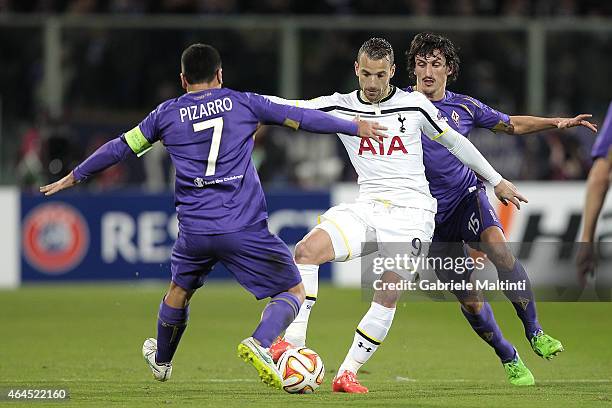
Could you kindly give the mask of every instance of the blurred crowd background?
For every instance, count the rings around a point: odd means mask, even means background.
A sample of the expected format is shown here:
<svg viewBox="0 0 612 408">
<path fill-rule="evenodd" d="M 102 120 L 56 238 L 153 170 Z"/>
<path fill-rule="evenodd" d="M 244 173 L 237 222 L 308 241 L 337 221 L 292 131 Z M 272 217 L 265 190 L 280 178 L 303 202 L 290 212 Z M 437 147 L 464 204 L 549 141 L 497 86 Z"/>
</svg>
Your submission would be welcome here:
<svg viewBox="0 0 612 408">
<path fill-rule="evenodd" d="M 426 16 L 432 15 L 477 16 L 565 16 L 588 15 L 610 15 L 612 9 L 608 1 L 586 0 L 403 0 L 385 0 L 381 1 L 361 0 L 169 0 L 35 0 L 28 1 L 17 0 L 0 0 L 0 10 L 12 12 L 110 13 L 131 13 L 135 14 L 154 13 L 196 13 L 237 14 L 248 13 L 271 14 L 329 14 L 383 15 L 394 14 Z"/>
<path fill-rule="evenodd" d="M 63 98 L 59 113 L 51 114 L 45 104 L 45 18 L 53 16 L 140 16 L 211 15 L 257 19 L 264 15 L 278 18 L 317 14 L 345 19 L 354 16 L 398 16 L 432 18 L 432 30 L 447 35 L 460 47 L 461 67 L 459 79 L 447 87 L 453 91 L 468 94 L 508 114 L 529 114 L 525 84 L 528 76 L 527 30 L 445 30 L 443 24 L 435 24 L 437 17 L 491 21 L 518 18 L 527 26 L 553 17 L 608 24 L 610 28 L 575 32 L 558 30 L 545 33 L 546 47 L 543 115 L 552 116 L 573 116 L 579 113 L 593 113 L 595 122 L 601 123 L 612 95 L 610 76 L 612 59 L 612 1 L 541 0 L 537 1 L 507 0 L 396 0 L 392 1 L 346 0 L 299 1 L 295 0 L 63 0 L 16 1 L 0 0 L 0 184 L 17 184 L 27 189 L 58 179 L 106 141 L 135 126 L 157 104 L 182 92 L 178 79 L 180 52 L 192 42 L 209 42 L 219 49 L 223 57 L 225 87 L 283 96 L 280 80 L 281 31 L 269 28 L 191 28 L 141 29 L 67 26 L 61 30 L 61 86 Z M 584 179 L 591 164 L 589 152 L 595 136 L 585 129 L 578 128 L 567 131 L 554 131 L 523 137 L 492 134 L 486 131 L 475 131 L 471 139 L 507 178 L 530 180 L 565 180 Z M 371 36 L 382 36 L 391 41 L 396 53 L 397 72 L 393 83 L 401 87 L 410 86 L 404 53 L 417 31 L 408 26 L 405 31 L 364 29 L 336 30 L 331 26 L 325 29 L 301 29 L 296 36 L 300 48 L 298 86 L 302 98 L 357 89 L 352 65 L 359 45 Z M 265 187 L 324 188 L 335 182 L 357 179 L 340 142 L 335 137 L 314 135 L 268 127 L 257 137 L 254 159 Z M 158 146 L 151 154 L 118 165 L 87 184 L 87 188 L 98 190 L 140 186 L 157 191 L 171 187 L 172 169 L 163 149 Z M 12 23 L 13 16 L 39 18 L 41 22 L 23 25 Z"/>
</svg>

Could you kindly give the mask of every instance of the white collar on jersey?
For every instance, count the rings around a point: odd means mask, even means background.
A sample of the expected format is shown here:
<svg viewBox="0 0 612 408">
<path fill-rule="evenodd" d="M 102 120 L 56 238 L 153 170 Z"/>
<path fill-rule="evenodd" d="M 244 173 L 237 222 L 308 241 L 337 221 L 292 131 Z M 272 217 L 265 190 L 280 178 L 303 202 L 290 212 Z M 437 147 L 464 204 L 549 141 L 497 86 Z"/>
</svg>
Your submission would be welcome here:
<svg viewBox="0 0 612 408">
<path fill-rule="evenodd" d="M 357 98 L 360 103 L 368 105 L 372 105 L 377 104 L 377 105 L 386 101 L 387 101 L 393 97 L 397 89 L 394 85 L 390 85 L 391 90 L 390 90 L 389 94 L 378 102 L 377 103 L 373 103 L 362 99 L 361 94 L 360 95 L 361 90 L 357 90 Z"/>
</svg>

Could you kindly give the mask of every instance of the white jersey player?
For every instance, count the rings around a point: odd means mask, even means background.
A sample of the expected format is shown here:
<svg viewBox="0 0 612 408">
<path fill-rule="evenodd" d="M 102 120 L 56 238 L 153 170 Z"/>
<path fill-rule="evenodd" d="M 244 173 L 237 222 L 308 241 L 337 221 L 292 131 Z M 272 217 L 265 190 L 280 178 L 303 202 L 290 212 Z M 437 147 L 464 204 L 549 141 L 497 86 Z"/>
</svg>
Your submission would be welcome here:
<svg viewBox="0 0 612 408">
<path fill-rule="evenodd" d="M 323 110 L 344 119 L 350 119 L 358 116 L 364 119 L 372 118 L 386 128 L 387 137 L 380 142 L 339 134 L 358 175 L 359 195 L 355 203 L 337 205 L 321 215 L 321 222 L 298 243 L 295 250 L 295 260 L 301 273 L 306 292 L 306 299 L 298 316 L 285 332 L 285 339 L 274 343 L 270 350 L 274 358 L 278 358 L 289 346 L 304 346 L 308 317 L 318 294 L 318 265 L 331 261 L 346 261 L 365 255 L 362 251 L 363 242 L 376 241 L 382 257 L 392 257 L 396 254 L 390 243 L 404 242 L 428 244 L 433 236 L 436 201 L 430 194 L 424 170 L 421 133 L 445 146 L 463 162 L 494 186 L 497 195 L 518 205 L 518 200 L 525 201 L 512 184 L 502 178 L 467 139 L 455 131 L 442 119 L 434 105 L 423 95 L 417 92 L 407 93 L 389 84 L 394 72 L 393 51 L 386 39 L 372 38 L 364 43 L 360 49 L 355 64 L 355 72 L 359 79 L 361 89 L 347 94 L 335 94 L 306 101 L 290 101 L 270 96 L 275 103 L 296 104 L 301 107 Z M 356 380 L 356 372 L 373 354 L 386 336 L 391 325 L 399 292 L 376 291 L 369 310 L 358 325 L 351 348 L 333 383 L 333 390 L 337 392 L 363 393 L 369 391 Z M 389 269 L 382 280 L 398 281 L 401 270 Z"/>
</svg>

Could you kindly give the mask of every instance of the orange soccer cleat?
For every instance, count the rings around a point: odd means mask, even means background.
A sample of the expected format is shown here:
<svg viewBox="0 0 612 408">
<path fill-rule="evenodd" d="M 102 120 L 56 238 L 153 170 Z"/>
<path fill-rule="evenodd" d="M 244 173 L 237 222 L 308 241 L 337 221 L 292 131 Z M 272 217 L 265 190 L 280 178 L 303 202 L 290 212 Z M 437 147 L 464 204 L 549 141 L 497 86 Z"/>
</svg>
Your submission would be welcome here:
<svg viewBox="0 0 612 408">
<path fill-rule="evenodd" d="M 279 337 L 271 344 L 272 345 L 268 348 L 274 362 L 276 363 L 285 352 L 289 349 L 295 347 L 291 343 L 287 342 L 284 338 Z"/>
<path fill-rule="evenodd" d="M 333 392 L 360 393 L 368 393 L 368 388 L 360 384 L 356 377 L 356 374 L 347 370 L 345 370 L 336 377 L 333 382 L 332 387 Z"/>
</svg>

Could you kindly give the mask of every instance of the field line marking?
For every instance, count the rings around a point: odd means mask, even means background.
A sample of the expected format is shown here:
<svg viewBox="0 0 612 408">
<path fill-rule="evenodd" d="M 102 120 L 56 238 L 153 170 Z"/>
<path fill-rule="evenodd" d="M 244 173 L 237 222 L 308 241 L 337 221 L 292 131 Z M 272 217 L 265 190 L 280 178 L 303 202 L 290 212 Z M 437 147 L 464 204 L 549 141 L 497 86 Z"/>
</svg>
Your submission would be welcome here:
<svg viewBox="0 0 612 408">
<path fill-rule="evenodd" d="M 407 377 L 397 376 L 394 379 L 398 382 L 404 382 L 447 383 L 459 383 L 463 382 L 486 383 L 490 383 L 490 380 L 468 379 L 459 378 L 449 379 L 416 379 Z M 597 379 L 580 378 L 576 379 L 567 380 L 561 379 L 537 380 L 536 383 L 565 383 L 569 384 L 574 383 L 612 383 L 612 378 L 604 379 L 599 378 Z"/>
</svg>

